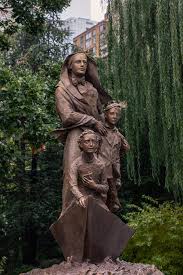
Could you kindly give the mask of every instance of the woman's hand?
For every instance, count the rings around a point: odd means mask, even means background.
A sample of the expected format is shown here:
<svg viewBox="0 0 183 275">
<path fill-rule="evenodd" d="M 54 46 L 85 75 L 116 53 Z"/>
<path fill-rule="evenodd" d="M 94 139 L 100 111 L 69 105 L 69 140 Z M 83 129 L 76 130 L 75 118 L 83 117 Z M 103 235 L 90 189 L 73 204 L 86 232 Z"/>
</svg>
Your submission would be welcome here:
<svg viewBox="0 0 183 275">
<path fill-rule="evenodd" d="M 87 197 L 83 196 L 79 199 L 79 205 L 84 208 L 86 208 L 86 201 Z"/>
<path fill-rule="evenodd" d="M 106 135 L 107 133 L 107 131 L 105 127 L 101 121 L 96 121 L 95 128 L 101 135 Z"/>
</svg>

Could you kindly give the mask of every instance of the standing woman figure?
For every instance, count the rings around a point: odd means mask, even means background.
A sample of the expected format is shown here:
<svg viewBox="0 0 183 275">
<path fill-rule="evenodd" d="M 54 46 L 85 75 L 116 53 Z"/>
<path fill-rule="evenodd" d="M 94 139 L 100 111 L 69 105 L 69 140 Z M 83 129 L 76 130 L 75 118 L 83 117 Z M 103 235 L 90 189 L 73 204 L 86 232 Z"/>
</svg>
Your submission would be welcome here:
<svg viewBox="0 0 183 275">
<path fill-rule="evenodd" d="M 56 100 L 56 108 L 62 123 L 63 129 L 58 129 L 54 133 L 62 139 L 64 138 L 64 156 L 63 160 L 64 168 L 64 175 L 62 195 L 62 216 L 70 206 L 73 200 L 73 195 L 70 189 L 68 175 L 73 162 L 80 154 L 80 152 L 77 141 L 82 131 L 86 129 L 92 129 L 102 135 L 106 135 L 106 130 L 101 118 L 102 109 L 102 105 L 112 99 L 104 90 L 101 86 L 98 75 L 96 63 L 83 52 L 80 52 L 69 55 L 66 59 L 63 65 L 59 82 L 57 86 L 55 94 Z"/>
</svg>

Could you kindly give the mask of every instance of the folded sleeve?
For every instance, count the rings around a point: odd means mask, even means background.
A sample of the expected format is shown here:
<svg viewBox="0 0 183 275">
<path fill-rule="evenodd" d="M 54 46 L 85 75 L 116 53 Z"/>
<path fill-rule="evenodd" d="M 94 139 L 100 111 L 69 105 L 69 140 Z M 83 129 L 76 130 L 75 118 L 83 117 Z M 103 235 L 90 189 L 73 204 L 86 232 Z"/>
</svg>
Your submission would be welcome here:
<svg viewBox="0 0 183 275">
<path fill-rule="evenodd" d="M 71 100 L 62 87 L 57 87 L 55 94 L 56 106 L 57 111 L 60 118 L 63 124 L 63 127 L 67 128 L 68 127 L 88 126 L 89 127 L 93 126 L 96 124 L 96 120 L 94 117 L 78 112 L 75 111 L 74 108 L 73 104 Z"/>
<path fill-rule="evenodd" d="M 75 162 L 74 162 L 69 172 L 68 179 L 69 177 L 69 182 L 71 190 L 71 191 L 77 200 L 79 200 L 82 196 L 83 198 L 83 194 L 80 191 L 78 187 L 78 164 Z"/>
</svg>

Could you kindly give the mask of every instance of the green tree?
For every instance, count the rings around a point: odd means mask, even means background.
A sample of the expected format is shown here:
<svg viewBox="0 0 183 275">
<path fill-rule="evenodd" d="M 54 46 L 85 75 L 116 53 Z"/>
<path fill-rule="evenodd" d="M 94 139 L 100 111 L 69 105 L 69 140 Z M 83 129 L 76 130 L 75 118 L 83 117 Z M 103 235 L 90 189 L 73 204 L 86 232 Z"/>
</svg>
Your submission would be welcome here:
<svg viewBox="0 0 183 275">
<path fill-rule="evenodd" d="M 65 39 L 69 34 L 62 29 L 62 23 L 60 19 L 52 15 L 50 18 L 46 20 L 43 31 L 35 35 L 26 32 L 21 28 L 17 33 L 12 36 L 11 41 L 12 45 L 10 51 L 4 51 L 4 56 L 6 59 L 6 64 L 12 66 L 19 65 L 23 65 L 27 68 L 35 72 L 41 69 L 41 66 L 45 66 L 46 63 L 53 63 L 63 59 L 67 55 L 70 44 L 65 43 Z"/>
<path fill-rule="evenodd" d="M 48 69 L 42 70 L 38 75 L 25 68 L 14 67 L 13 69 L 8 68 L 2 64 L 1 68 L 0 93 L 0 103 L 1 107 L 0 114 L 0 151 L 2 156 L 0 164 L 1 174 L 1 192 L 0 194 L 1 202 L 0 206 L 1 210 L 0 221 L 2 230 L 0 236 L 2 247 L 1 254 L 7 257 L 7 266 L 11 275 L 16 263 L 35 264 L 35 260 L 39 255 L 38 244 L 41 237 L 50 238 L 48 230 L 49 226 L 58 215 L 61 201 L 60 188 L 60 174 L 62 171 L 60 162 L 62 154 L 62 148 L 51 139 L 50 132 L 57 126 L 57 119 L 55 113 L 53 92 L 55 84 L 55 79 L 59 79 L 59 72 L 60 64 L 50 65 Z M 57 157 L 56 162 L 51 161 Z"/>
<path fill-rule="evenodd" d="M 139 184 L 143 182 L 143 177 L 152 175 L 157 183 L 165 184 L 166 188 L 173 193 L 175 199 L 182 199 L 183 195 L 183 174 L 182 165 L 183 145 L 182 141 L 183 131 L 183 93 L 182 70 L 183 58 L 182 43 L 183 31 L 182 14 L 183 10 L 182 1 L 162 0 L 146 1 L 142 0 L 124 1 L 119 1 L 111 0 L 109 7 L 109 32 L 108 36 L 109 48 L 109 58 L 108 73 L 110 77 L 107 84 L 111 90 L 115 98 L 128 100 L 128 107 L 125 118 L 124 126 L 127 138 L 131 146 L 131 150 L 127 156 L 128 173 L 129 177 Z"/>
<path fill-rule="evenodd" d="M 43 1 L 39 0 L 33 0 L 29 1 L 23 0 L 24 1 L 16 0 L 18 1 L 10 0 L 2 0 L 1 3 L 0 10 L 2 14 L 2 16 L 4 12 L 5 18 L 8 18 L 2 22 L 2 25 L 4 25 L 6 33 L 7 33 L 11 32 L 12 28 L 12 26 L 24 26 L 25 30 L 26 31 L 30 33 L 36 34 L 38 32 L 42 31 L 43 26 L 44 28 L 44 23 L 49 13 L 53 13 L 56 14 L 60 13 L 70 4 L 70 0 L 52 0 L 54 1 L 47 0 Z M 7 13 L 11 14 L 7 16 L 6 17 Z"/>
<path fill-rule="evenodd" d="M 62 23 L 58 15 L 71 1 L 3 1 L 0 7 L 1 11 L 11 10 L 11 17 L 1 23 L 1 35 L 0 40 L 2 52 L 0 63 L 0 72 L 1 76 L 0 83 L 0 152 L 2 156 L 0 164 L 1 175 L 0 180 L 1 184 L 0 201 L 0 219 L 1 229 L 0 240 L 2 245 L 0 249 L 0 255 L 5 256 L 7 260 L 4 266 L 8 274 L 13 274 L 15 267 L 19 268 L 24 264 L 27 271 L 29 265 L 35 265 L 43 258 L 49 258 L 49 254 L 57 256 L 53 250 L 54 242 L 49 231 L 50 224 L 57 218 L 61 203 L 61 186 L 60 177 L 62 173 L 61 161 L 62 157 L 62 146 L 53 140 L 50 133 L 58 124 L 55 112 L 54 95 L 55 84 L 58 79 L 63 58 L 66 54 L 68 45 L 64 44 L 64 39 L 67 34 L 62 29 Z"/>
<path fill-rule="evenodd" d="M 52 18 L 56 23 L 56 17 L 59 22 L 59 14 L 70 4 L 70 0 L 56 0 L 52 1 L 48 0 L 43 1 L 39 0 L 24 1 L 2 0 L 0 6 L 1 19 L 0 26 L 0 50 L 7 50 L 11 48 L 12 44 L 12 35 L 16 33 L 21 29 L 24 32 L 30 35 L 35 36 L 39 35 L 44 32 L 46 23 L 48 25 L 48 20 Z"/>
</svg>

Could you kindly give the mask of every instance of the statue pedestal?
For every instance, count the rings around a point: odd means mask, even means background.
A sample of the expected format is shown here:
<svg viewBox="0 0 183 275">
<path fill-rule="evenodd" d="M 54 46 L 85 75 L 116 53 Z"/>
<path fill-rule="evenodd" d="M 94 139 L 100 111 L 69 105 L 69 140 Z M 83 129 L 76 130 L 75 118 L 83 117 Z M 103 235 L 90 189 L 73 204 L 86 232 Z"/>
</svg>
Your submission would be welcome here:
<svg viewBox="0 0 183 275">
<path fill-rule="evenodd" d="M 52 267 L 44 269 L 35 269 L 27 273 L 23 273 L 19 275 L 162 275 L 164 274 L 160 271 L 153 265 L 135 264 L 117 260 L 115 262 L 108 258 L 103 262 L 98 264 L 93 264 L 85 262 L 83 263 L 76 263 L 62 262 L 61 264 L 57 265 L 53 265 Z"/>
</svg>

